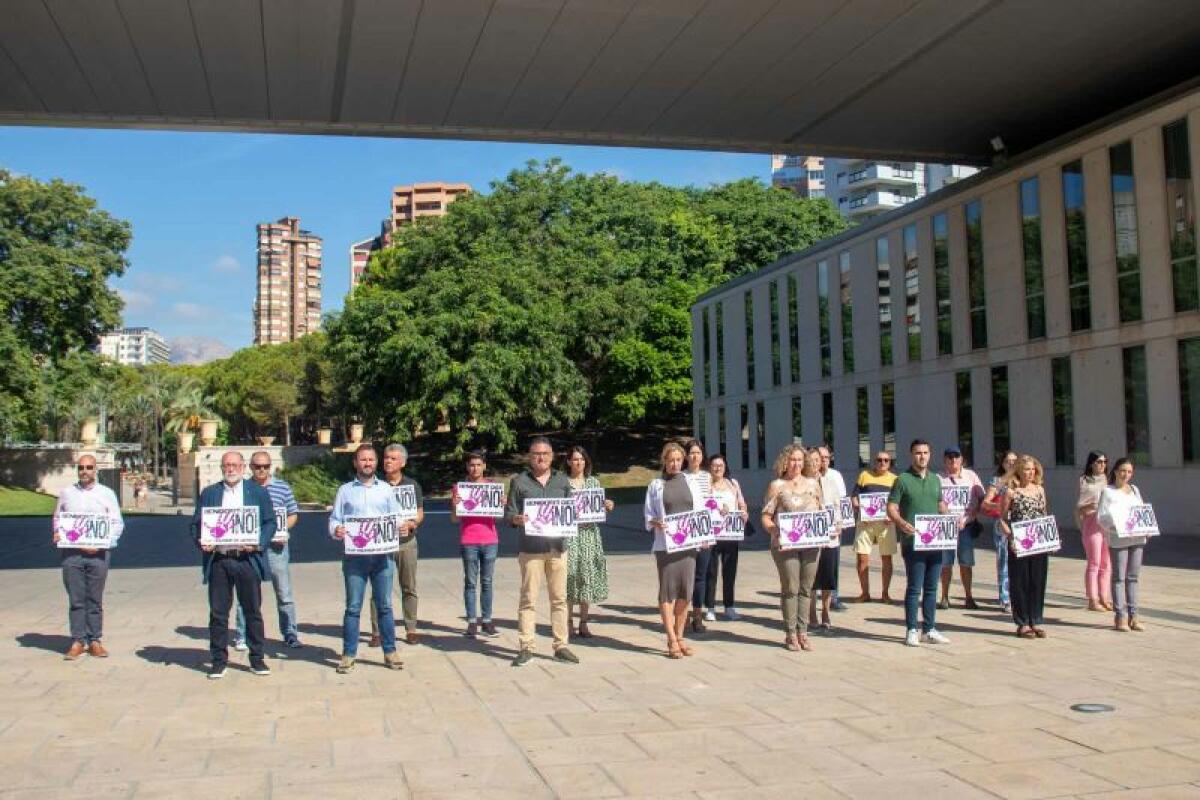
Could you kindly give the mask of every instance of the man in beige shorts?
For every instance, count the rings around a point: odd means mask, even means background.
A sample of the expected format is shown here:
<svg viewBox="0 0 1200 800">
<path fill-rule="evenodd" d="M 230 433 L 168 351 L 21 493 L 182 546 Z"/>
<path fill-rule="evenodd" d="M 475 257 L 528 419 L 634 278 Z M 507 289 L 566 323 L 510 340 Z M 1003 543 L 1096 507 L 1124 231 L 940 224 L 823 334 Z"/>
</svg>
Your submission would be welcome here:
<svg viewBox="0 0 1200 800">
<path fill-rule="evenodd" d="M 870 468 L 861 472 L 851 493 L 852 501 L 858 515 L 855 540 L 856 566 L 862 591 L 855 602 L 867 602 L 871 600 L 869 585 L 869 559 L 873 547 L 878 547 L 882 562 L 882 602 L 890 604 L 889 590 L 893 569 L 893 556 L 899 551 L 894 525 L 886 520 L 886 496 L 892 488 L 897 476 L 891 472 L 892 457 L 886 452 L 881 451 L 875 455 Z"/>
</svg>

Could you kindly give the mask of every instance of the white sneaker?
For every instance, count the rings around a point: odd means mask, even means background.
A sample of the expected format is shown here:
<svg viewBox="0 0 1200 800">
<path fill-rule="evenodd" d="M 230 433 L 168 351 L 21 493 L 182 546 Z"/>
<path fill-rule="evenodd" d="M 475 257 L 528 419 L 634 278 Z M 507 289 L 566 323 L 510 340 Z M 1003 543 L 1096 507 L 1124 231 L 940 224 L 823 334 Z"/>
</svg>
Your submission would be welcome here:
<svg viewBox="0 0 1200 800">
<path fill-rule="evenodd" d="M 932 629 L 923 635 L 923 640 L 932 644 L 949 644 L 950 640 L 935 629 Z"/>
<path fill-rule="evenodd" d="M 248 651 L 248 646 L 245 640 L 239 639 L 234 642 L 234 649 L 240 652 L 244 652 Z"/>
<path fill-rule="evenodd" d="M 905 645 L 911 647 L 918 647 L 920 644 L 919 632 L 915 629 L 908 629 L 905 640 Z"/>
<path fill-rule="evenodd" d="M 715 609 L 709 607 L 704 614 L 704 619 L 707 621 L 716 621 L 717 618 L 715 613 Z"/>
</svg>

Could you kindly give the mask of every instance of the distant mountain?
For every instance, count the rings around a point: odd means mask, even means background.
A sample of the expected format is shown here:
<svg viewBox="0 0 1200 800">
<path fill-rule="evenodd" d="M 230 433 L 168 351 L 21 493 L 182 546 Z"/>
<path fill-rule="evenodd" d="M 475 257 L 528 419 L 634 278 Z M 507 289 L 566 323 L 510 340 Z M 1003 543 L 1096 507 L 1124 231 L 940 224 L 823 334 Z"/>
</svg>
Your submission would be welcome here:
<svg viewBox="0 0 1200 800">
<path fill-rule="evenodd" d="M 201 364 L 229 356 L 234 351 L 227 344 L 213 337 L 195 336 L 181 336 L 170 340 L 170 362 L 174 364 Z"/>
</svg>

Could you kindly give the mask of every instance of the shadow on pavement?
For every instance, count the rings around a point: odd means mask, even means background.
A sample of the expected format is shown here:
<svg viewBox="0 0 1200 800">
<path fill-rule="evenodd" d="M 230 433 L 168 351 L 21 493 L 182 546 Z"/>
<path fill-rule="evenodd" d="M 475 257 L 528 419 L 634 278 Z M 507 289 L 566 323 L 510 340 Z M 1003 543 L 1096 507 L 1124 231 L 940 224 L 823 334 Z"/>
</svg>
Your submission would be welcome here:
<svg viewBox="0 0 1200 800">
<path fill-rule="evenodd" d="M 71 637 L 67 635 L 46 634 L 31 632 L 18 635 L 15 639 L 21 647 L 40 649 L 59 654 L 65 653 L 72 643 Z"/>
</svg>

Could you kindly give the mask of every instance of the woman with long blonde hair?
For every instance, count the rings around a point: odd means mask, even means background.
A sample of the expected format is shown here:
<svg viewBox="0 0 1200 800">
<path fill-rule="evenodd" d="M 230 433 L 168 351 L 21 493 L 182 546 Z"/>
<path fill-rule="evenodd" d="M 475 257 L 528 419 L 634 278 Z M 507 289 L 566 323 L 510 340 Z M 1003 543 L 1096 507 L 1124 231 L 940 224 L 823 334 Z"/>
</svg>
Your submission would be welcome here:
<svg viewBox="0 0 1200 800">
<path fill-rule="evenodd" d="M 1044 603 L 1048 574 L 1049 553 L 1016 557 L 1011 524 L 1044 516 L 1049 513 L 1047 499 L 1043 484 L 1044 473 L 1041 463 L 1034 457 L 1027 454 L 1018 457 L 1002 500 L 1002 508 L 999 524 L 1013 554 L 1009 563 L 1012 612 L 1017 628 L 1016 635 L 1022 638 L 1046 638 L 1046 633 L 1042 628 Z"/>
<path fill-rule="evenodd" d="M 661 476 L 653 480 L 648 487 L 644 507 L 644 518 L 646 530 L 654 535 L 652 550 L 656 563 L 659 590 L 658 601 L 661 617 L 667 637 L 668 657 L 675 659 L 693 655 L 694 650 L 683 642 L 695 579 L 697 553 L 695 549 L 666 553 L 665 518 L 670 515 L 696 510 L 696 499 L 686 474 L 682 471 L 686 454 L 683 447 L 672 441 L 665 445 L 660 453 Z"/>
<path fill-rule="evenodd" d="M 785 631 L 785 646 L 789 651 L 812 650 L 807 634 L 806 613 L 809 606 L 821 548 L 781 550 L 777 514 L 784 512 L 818 511 L 824 508 L 820 476 L 821 457 L 818 449 L 806 450 L 801 445 L 793 444 L 785 447 L 776 459 L 774 470 L 776 477 L 768 487 L 764 501 L 761 522 L 770 537 L 770 549 L 780 577 L 780 602 Z"/>
</svg>

